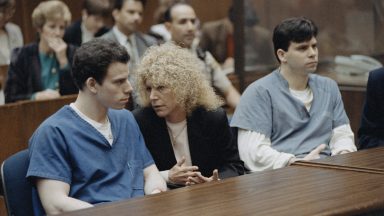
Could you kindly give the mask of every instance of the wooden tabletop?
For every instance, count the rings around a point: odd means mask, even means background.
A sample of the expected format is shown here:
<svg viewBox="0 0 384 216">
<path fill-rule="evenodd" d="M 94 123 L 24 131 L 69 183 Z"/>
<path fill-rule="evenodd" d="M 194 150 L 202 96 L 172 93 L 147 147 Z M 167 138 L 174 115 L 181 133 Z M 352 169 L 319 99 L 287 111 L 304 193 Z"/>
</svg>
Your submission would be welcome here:
<svg viewBox="0 0 384 216">
<path fill-rule="evenodd" d="M 301 166 L 292 166 L 276 170 L 250 174 L 217 182 L 178 189 L 159 194 L 123 201 L 101 205 L 96 207 L 67 213 L 62 215 L 80 215 L 84 216 L 113 215 L 195 215 L 199 216 L 206 215 L 351 215 L 374 211 L 384 208 L 384 175 L 344 170 L 340 170 Z"/>
<path fill-rule="evenodd" d="M 359 170 L 363 172 L 375 172 L 384 174 L 384 147 L 380 147 L 374 148 L 359 151 L 352 153 L 340 155 L 335 156 L 317 160 L 296 163 L 293 165 L 314 166 L 321 166 L 331 168 L 339 168 L 343 169 L 344 168 Z"/>
</svg>

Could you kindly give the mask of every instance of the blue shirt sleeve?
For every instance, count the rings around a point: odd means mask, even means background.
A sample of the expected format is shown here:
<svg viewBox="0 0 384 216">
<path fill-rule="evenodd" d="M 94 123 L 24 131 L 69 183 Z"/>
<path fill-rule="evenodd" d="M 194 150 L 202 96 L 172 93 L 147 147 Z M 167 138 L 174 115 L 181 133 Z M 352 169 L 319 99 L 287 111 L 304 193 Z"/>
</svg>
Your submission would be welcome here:
<svg viewBox="0 0 384 216">
<path fill-rule="evenodd" d="M 261 86 L 254 83 L 254 85 L 249 86 L 242 96 L 239 104 L 236 109 L 230 125 L 233 127 L 244 128 L 242 129 L 250 130 L 266 135 L 266 137 L 270 137 L 272 132 L 272 109 L 273 111 L 271 96 L 270 98 L 268 90 Z"/>
<path fill-rule="evenodd" d="M 42 125 L 34 134 L 30 140 L 30 161 L 29 168 L 27 174 L 27 178 L 33 177 L 46 178 L 65 182 L 71 185 L 71 170 L 68 156 L 64 137 L 62 136 L 63 132 L 56 128 L 52 126 L 48 125 Z"/>
</svg>

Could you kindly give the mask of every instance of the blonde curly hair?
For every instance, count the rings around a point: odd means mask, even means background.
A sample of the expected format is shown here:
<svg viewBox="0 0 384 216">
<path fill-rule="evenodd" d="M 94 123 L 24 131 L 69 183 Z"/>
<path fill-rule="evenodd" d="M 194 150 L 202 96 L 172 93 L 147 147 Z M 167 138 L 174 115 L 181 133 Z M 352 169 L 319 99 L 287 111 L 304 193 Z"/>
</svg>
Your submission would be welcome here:
<svg viewBox="0 0 384 216">
<path fill-rule="evenodd" d="M 204 75 L 201 71 L 202 67 L 202 63 L 192 53 L 185 49 L 178 46 L 170 42 L 159 46 L 153 46 L 146 51 L 141 62 L 138 67 L 137 74 L 137 86 L 139 97 L 139 104 L 144 107 L 150 107 L 150 103 L 149 94 L 146 90 L 146 80 L 150 81 L 154 87 L 163 86 L 170 88 L 178 104 L 184 109 L 189 116 L 196 107 L 203 107 L 208 110 L 214 110 L 221 106 L 223 102 L 215 93 L 213 89 Z"/>
</svg>

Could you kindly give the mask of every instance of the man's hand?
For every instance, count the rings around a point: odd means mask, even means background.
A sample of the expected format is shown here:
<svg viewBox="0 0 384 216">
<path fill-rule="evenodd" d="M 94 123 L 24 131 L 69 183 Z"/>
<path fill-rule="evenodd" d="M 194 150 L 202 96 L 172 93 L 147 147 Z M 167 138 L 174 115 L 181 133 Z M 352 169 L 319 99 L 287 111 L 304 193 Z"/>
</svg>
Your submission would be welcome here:
<svg viewBox="0 0 384 216">
<path fill-rule="evenodd" d="M 326 144 L 321 144 L 318 146 L 313 150 L 306 156 L 302 159 L 305 160 L 312 160 L 319 159 L 320 157 L 320 153 L 326 148 Z"/>
<path fill-rule="evenodd" d="M 50 89 L 47 89 L 36 93 L 35 96 L 35 100 L 41 100 L 52 99 L 60 97 L 60 93 L 58 91 Z"/>
<path fill-rule="evenodd" d="M 290 159 L 289 161 L 289 165 L 297 161 L 301 161 L 302 160 L 306 161 L 318 159 L 320 158 L 320 153 L 326 148 L 326 144 L 321 144 L 318 146 L 313 150 L 306 156 L 303 158 L 297 158 L 295 157 Z"/>
<path fill-rule="evenodd" d="M 168 174 L 168 178 L 171 184 L 172 183 L 177 184 L 186 185 L 187 182 L 189 177 L 195 177 L 200 172 L 197 172 L 198 168 L 197 166 L 185 166 L 185 162 L 186 160 L 184 156 L 180 161 L 176 162 L 178 163 L 170 169 Z"/>
<path fill-rule="evenodd" d="M 213 172 L 213 174 L 210 178 L 203 176 L 199 171 L 196 177 L 189 177 L 187 182 L 186 185 L 188 186 L 198 184 L 204 183 L 206 182 L 217 181 L 221 180 L 219 178 L 218 171 L 216 168 Z"/>
</svg>

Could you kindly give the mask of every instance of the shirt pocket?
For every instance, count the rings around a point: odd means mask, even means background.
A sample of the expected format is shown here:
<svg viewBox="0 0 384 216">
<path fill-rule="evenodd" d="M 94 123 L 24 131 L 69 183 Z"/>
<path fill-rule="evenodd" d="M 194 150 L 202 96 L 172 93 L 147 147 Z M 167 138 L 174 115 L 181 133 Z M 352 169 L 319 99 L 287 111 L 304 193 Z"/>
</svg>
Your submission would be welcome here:
<svg viewBox="0 0 384 216">
<path fill-rule="evenodd" d="M 132 160 L 127 162 L 128 169 L 130 173 L 130 175 L 132 182 L 132 197 L 138 196 L 142 196 L 140 195 L 144 194 L 144 173 L 143 168 L 142 161 L 138 160 Z"/>
</svg>

